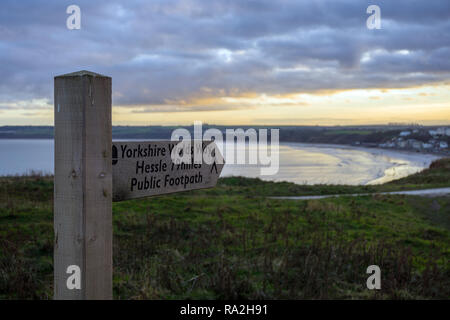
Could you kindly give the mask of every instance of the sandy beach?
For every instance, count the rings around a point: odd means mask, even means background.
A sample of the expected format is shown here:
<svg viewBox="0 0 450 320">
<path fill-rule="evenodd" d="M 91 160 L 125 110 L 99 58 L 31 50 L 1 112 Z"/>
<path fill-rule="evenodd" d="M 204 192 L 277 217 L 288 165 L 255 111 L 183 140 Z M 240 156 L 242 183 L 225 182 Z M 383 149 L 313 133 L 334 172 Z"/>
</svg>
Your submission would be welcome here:
<svg viewBox="0 0 450 320">
<path fill-rule="evenodd" d="M 278 173 L 273 176 L 261 176 L 258 165 L 226 165 L 221 176 L 233 176 L 258 177 L 264 180 L 281 181 L 287 181 L 299 184 L 345 184 L 356 185 L 379 184 L 404 177 L 429 167 L 431 162 L 442 157 L 436 155 L 371 148 L 324 144 L 285 143 L 281 143 L 279 151 L 280 165 Z"/>
</svg>

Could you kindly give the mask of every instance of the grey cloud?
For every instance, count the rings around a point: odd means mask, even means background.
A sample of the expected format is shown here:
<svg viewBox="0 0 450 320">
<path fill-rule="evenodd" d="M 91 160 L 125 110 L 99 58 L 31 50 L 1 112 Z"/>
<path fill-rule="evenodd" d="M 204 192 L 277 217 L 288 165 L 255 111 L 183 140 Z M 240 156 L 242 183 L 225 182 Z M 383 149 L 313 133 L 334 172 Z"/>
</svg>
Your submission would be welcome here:
<svg viewBox="0 0 450 320">
<path fill-rule="evenodd" d="M 241 1 L 198 0 L 176 1 L 159 0 L 147 1 L 142 0 L 76 1 L 82 11 L 82 29 L 77 31 L 68 31 L 65 26 L 67 3 L 59 0 L 41 1 L 29 1 L 3 0 L 0 15 L 0 101 L 8 101 L 46 98 L 52 101 L 53 91 L 53 76 L 82 69 L 88 69 L 113 76 L 114 104 L 119 105 L 157 105 L 209 95 L 236 95 L 247 92 L 277 94 L 328 89 L 392 86 L 397 87 L 449 80 L 450 66 L 448 58 L 450 43 L 450 4 L 449 0 L 433 1 L 403 0 L 393 1 L 381 0 L 376 2 L 382 9 L 382 30 L 368 30 L 364 24 L 367 18 L 366 7 L 374 1 L 295 1 L 279 0 Z M 410 50 L 410 55 L 399 55 L 397 50 Z M 371 52 L 373 56 L 369 62 L 361 59 Z"/>
<path fill-rule="evenodd" d="M 169 113 L 190 112 L 198 112 L 219 111 L 241 109 L 242 107 L 216 106 L 187 106 L 165 105 L 159 105 L 155 106 L 152 106 L 139 109 L 132 110 L 131 113 Z"/>
</svg>

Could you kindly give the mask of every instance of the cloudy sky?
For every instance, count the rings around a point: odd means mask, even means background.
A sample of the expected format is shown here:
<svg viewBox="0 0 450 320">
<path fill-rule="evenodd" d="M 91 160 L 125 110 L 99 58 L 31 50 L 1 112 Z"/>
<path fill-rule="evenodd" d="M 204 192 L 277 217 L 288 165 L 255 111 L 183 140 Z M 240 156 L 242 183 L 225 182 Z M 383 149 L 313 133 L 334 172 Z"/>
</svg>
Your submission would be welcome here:
<svg viewBox="0 0 450 320">
<path fill-rule="evenodd" d="M 191 124 L 195 119 L 212 124 L 299 125 L 366 124 L 396 122 L 418 122 L 422 124 L 450 124 L 450 0 L 344 0 L 340 1 L 310 0 L 301 1 L 273 0 L 188 0 L 184 1 L 156 0 L 109 0 L 105 1 L 63 0 L 30 1 L 26 0 L 1 0 L 0 8 L 0 124 L 53 124 L 53 76 L 85 69 L 111 76 L 113 80 L 113 124 Z M 81 30 L 70 30 L 66 27 L 67 7 L 74 4 L 81 8 Z M 381 10 L 381 29 L 367 29 L 366 22 L 368 17 L 367 6 L 377 4 Z"/>
</svg>

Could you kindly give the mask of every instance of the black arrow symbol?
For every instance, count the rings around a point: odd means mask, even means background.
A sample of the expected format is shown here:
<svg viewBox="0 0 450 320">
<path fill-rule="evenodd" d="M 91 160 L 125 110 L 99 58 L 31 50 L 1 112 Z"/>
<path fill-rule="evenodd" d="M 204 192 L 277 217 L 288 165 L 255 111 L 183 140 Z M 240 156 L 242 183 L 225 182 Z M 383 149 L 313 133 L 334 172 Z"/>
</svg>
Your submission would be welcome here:
<svg viewBox="0 0 450 320">
<path fill-rule="evenodd" d="M 215 169 L 217 175 L 217 173 L 218 173 L 216 161 L 215 160 L 211 168 L 210 173 L 212 173 L 212 170 Z"/>
</svg>

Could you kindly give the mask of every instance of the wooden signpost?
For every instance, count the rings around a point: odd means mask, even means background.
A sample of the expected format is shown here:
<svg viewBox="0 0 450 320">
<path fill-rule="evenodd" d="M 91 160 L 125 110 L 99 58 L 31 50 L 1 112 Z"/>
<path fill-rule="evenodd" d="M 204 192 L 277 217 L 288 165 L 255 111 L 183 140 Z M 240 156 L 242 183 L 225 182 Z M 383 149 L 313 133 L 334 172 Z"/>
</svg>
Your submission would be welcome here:
<svg viewBox="0 0 450 320">
<path fill-rule="evenodd" d="M 55 135 L 54 224 L 55 235 L 54 250 L 54 299 L 112 299 L 112 201 L 120 201 L 129 199 L 211 187 L 215 186 L 223 166 L 224 161 L 219 152 L 213 152 L 214 161 L 204 162 L 172 162 L 172 150 L 180 143 L 176 141 L 128 141 L 112 142 L 111 103 L 111 78 L 87 71 L 82 71 L 55 77 L 54 102 Z M 209 147 L 215 147 L 211 141 L 191 142 L 204 150 Z"/>
</svg>

